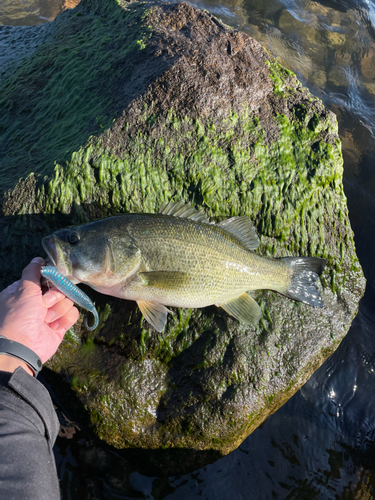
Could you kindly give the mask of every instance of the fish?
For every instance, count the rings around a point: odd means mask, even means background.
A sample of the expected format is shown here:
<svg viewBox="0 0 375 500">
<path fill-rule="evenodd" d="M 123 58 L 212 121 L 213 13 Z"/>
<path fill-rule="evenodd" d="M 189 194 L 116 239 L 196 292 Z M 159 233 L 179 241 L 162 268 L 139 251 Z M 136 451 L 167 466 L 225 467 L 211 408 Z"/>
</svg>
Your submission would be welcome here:
<svg viewBox="0 0 375 500">
<path fill-rule="evenodd" d="M 41 275 L 51 283 L 68 298 L 83 308 L 91 312 L 94 316 L 94 324 L 89 328 L 86 317 L 84 322 L 86 329 L 90 331 L 96 329 L 99 323 L 99 316 L 94 304 L 88 296 L 67 278 L 60 273 L 54 266 L 43 266 L 41 269 Z"/>
<path fill-rule="evenodd" d="M 223 308 L 227 313 L 245 324 L 256 325 L 262 316 L 261 308 L 249 293 L 255 290 L 267 289 L 276 291 L 291 299 L 319 308 L 323 308 L 323 302 L 316 283 L 326 264 L 326 260 L 318 257 L 292 257 L 272 258 L 256 253 L 259 243 L 258 235 L 249 217 L 245 215 L 228 218 L 219 223 L 212 223 L 204 212 L 181 201 L 163 203 L 159 213 L 133 213 L 114 216 L 58 230 L 52 234 L 43 238 L 42 244 L 50 260 L 60 273 L 74 284 L 83 283 L 101 293 L 111 296 L 135 301 L 147 322 L 159 332 L 164 331 L 169 311 L 166 307 L 201 308 L 213 305 Z"/>
</svg>

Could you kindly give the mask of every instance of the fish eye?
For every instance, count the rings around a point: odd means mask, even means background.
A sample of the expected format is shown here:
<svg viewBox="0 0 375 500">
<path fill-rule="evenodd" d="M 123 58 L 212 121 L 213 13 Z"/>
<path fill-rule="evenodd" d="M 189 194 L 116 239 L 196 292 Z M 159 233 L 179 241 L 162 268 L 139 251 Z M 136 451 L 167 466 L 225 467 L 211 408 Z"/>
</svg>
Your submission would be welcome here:
<svg viewBox="0 0 375 500">
<path fill-rule="evenodd" d="M 71 245 L 75 245 L 79 242 L 80 238 L 78 233 L 73 231 L 73 232 L 68 233 L 67 238 L 67 242 Z"/>
</svg>

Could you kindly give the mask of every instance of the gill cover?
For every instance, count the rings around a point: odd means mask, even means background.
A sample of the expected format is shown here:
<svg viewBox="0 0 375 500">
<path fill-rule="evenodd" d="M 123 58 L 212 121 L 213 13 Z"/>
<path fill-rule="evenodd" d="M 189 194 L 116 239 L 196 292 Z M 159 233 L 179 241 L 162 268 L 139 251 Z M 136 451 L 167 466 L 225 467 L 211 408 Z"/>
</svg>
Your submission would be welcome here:
<svg viewBox="0 0 375 500">
<path fill-rule="evenodd" d="M 63 275 L 70 276 L 73 282 L 85 282 L 92 285 L 103 284 L 107 281 L 121 281 L 139 267 L 141 258 L 141 252 L 125 229 L 122 235 L 118 230 L 113 234 L 109 231 L 103 231 L 102 225 L 103 221 L 96 221 L 83 225 L 59 230 L 52 235 L 43 239 L 43 246 L 54 264 Z"/>
</svg>

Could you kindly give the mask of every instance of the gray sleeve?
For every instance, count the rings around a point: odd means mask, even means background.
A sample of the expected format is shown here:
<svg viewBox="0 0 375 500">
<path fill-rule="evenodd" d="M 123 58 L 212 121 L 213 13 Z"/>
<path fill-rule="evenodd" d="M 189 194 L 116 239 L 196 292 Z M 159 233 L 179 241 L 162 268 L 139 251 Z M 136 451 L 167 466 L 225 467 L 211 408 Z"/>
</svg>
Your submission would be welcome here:
<svg viewBox="0 0 375 500">
<path fill-rule="evenodd" d="M 59 423 L 48 392 L 40 382 L 25 372 L 21 367 L 12 374 L 0 371 L 0 497 L 9 500 L 60 500 L 60 495 L 55 463 L 52 447 L 56 439 L 59 427 Z"/>
</svg>

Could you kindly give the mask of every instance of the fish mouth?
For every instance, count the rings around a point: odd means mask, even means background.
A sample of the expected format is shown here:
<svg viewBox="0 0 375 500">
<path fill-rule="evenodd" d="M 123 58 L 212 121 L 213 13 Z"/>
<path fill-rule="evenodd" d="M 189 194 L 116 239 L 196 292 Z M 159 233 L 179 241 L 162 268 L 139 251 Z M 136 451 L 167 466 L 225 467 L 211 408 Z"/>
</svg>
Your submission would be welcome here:
<svg viewBox="0 0 375 500">
<path fill-rule="evenodd" d="M 47 264 L 51 263 L 62 275 L 67 276 L 71 276 L 73 271 L 70 257 L 69 252 L 64 243 L 60 238 L 55 235 L 50 235 L 42 239 L 42 244 L 44 249 L 47 254 Z"/>
<path fill-rule="evenodd" d="M 54 267 L 57 267 L 56 262 L 57 253 L 56 252 L 56 245 L 53 237 L 49 236 L 42 238 L 42 245 L 44 249 L 47 254 L 48 258 L 52 263 Z"/>
</svg>

